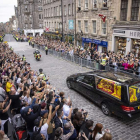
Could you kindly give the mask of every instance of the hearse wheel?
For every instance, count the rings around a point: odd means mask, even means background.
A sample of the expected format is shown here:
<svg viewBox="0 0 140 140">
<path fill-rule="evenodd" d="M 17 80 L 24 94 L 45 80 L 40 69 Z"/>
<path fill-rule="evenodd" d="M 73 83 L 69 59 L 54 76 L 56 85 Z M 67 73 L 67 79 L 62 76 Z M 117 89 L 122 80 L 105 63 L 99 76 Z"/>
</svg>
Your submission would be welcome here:
<svg viewBox="0 0 140 140">
<path fill-rule="evenodd" d="M 111 112 L 107 104 L 106 103 L 102 103 L 101 106 L 102 111 L 105 115 L 110 116 L 111 114 Z"/>
<path fill-rule="evenodd" d="M 67 87 L 70 89 L 72 89 L 70 81 L 67 81 Z"/>
</svg>

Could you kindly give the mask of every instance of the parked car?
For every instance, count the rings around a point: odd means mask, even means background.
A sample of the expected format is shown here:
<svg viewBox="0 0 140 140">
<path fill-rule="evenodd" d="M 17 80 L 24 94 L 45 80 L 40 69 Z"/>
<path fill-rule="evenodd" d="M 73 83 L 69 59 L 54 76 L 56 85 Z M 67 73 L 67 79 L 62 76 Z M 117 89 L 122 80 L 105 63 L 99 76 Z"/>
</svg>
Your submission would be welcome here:
<svg viewBox="0 0 140 140">
<path fill-rule="evenodd" d="M 133 75 L 126 74 L 122 72 L 104 71 L 91 71 L 93 72 L 84 73 L 80 73 L 69 76 L 66 80 L 68 88 L 73 89 L 77 91 L 91 100 L 101 107 L 102 111 L 105 115 L 111 115 L 112 113 L 124 118 L 131 118 L 135 117 L 140 116 L 140 79 L 136 77 Z"/>
</svg>

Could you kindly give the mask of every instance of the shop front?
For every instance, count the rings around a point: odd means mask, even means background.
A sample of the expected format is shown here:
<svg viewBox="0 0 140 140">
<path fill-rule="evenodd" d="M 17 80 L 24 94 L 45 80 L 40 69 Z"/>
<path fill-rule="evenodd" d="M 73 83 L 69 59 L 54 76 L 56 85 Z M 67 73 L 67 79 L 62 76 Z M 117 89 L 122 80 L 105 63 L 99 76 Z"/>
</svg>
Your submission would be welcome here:
<svg viewBox="0 0 140 140">
<path fill-rule="evenodd" d="M 89 46 L 94 47 L 100 52 L 106 52 L 107 51 L 108 43 L 108 42 L 94 39 L 86 38 L 82 38 L 82 45 L 84 48 L 89 47 Z"/>
<path fill-rule="evenodd" d="M 140 58 L 140 31 L 134 30 L 127 30 L 119 29 L 115 29 L 113 30 L 112 41 L 112 51 L 114 51 L 116 53 L 121 53 L 119 54 L 125 55 L 129 53 L 130 52 L 131 52 L 136 56 L 134 57 Z"/>
</svg>

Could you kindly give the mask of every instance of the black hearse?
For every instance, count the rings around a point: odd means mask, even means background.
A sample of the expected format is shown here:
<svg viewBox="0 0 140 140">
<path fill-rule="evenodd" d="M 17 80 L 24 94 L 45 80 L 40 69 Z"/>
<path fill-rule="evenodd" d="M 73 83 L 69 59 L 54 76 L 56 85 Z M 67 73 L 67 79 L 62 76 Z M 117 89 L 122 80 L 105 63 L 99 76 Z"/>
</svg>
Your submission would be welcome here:
<svg viewBox="0 0 140 140">
<path fill-rule="evenodd" d="M 112 113 L 124 118 L 131 118 L 135 117 L 140 116 L 140 79 L 139 79 L 133 75 L 126 74 L 122 72 L 104 71 L 91 71 L 93 72 L 84 73 L 80 73 L 69 76 L 66 81 L 67 83 L 68 88 L 73 89 L 79 92 L 97 104 L 101 107 L 102 111 L 105 115 L 111 115 Z"/>
</svg>

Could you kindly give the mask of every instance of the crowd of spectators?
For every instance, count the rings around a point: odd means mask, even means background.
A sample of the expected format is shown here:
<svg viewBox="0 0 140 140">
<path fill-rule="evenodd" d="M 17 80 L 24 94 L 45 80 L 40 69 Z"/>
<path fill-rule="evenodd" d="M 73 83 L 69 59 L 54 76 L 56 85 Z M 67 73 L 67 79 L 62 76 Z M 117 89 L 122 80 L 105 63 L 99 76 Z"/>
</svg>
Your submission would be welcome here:
<svg viewBox="0 0 140 140">
<path fill-rule="evenodd" d="M 9 117 L 8 112 L 9 111 L 11 115 L 17 114 L 21 114 L 25 121 L 27 126 L 27 130 L 31 140 L 91 140 L 112 140 L 112 136 L 109 130 L 103 128 L 103 124 L 97 123 L 96 125 L 92 120 L 88 120 L 87 117 L 88 112 L 87 112 L 81 108 L 77 108 L 73 109 L 72 104 L 70 97 L 66 97 L 65 93 L 63 92 L 56 91 L 55 87 L 51 86 L 48 78 L 44 81 L 42 76 L 36 71 L 32 70 L 29 63 L 25 61 L 11 49 L 8 45 L 4 43 L 0 43 L 0 96 L 3 100 L 0 103 L 0 114 L 1 124 L 0 139 L 2 140 L 4 133 L 4 125 L 6 121 L 7 121 Z"/>
<path fill-rule="evenodd" d="M 72 56 L 75 56 L 89 60 L 96 61 L 94 62 L 101 63 L 102 59 L 105 58 L 106 60 L 106 65 L 108 65 L 113 68 L 118 69 L 124 70 L 131 73 L 136 73 L 138 76 L 140 71 L 139 69 L 139 66 L 140 62 L 139 58 L 136 58 L 134 54 L 130 52 L 127 53 L 127 55 L 123 55 L 120 53 L 114 53 L 113 51 L 99 52 L 95 46 L 91 47 L 90 46 L 88 47 L 83 48 L 82 46 L 75 46 L 71 44 L 66 42 L 62 42 L 59 40 L 51 40 L 47 39 L 43 36 L 35 36 L 37 37 L 29 36 L 26 37 L 23 35 L 29 43 L 30 46 L 31 44 L 34 48 L 35 43 L 36 44 L 38 48 L 45 48 L 46 46 L 50 49 L 52 49 L 58 52 L 62 52 L 60 53 L 65 54 Z"/>
</svg>

